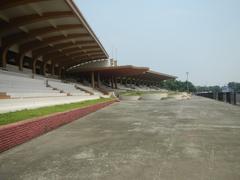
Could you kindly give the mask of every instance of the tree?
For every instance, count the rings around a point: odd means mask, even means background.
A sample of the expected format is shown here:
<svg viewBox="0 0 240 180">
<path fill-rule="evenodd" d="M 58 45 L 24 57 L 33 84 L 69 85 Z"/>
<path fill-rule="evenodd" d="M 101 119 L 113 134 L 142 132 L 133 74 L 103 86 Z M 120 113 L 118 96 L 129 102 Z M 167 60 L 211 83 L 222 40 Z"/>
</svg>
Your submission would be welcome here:
<svg viewBox="0 0 240 180">
<path fill-rule="evenodd" d="M 217 92 L 221 92 L 221 87 L 219 86 L 198 86 L 196 88 L 198 93 L 199 92 L 212 92 L 216 93 Z"/>
<path fill-rule="evenodd" d="M 236 92 L 240 92 L 240 83 L 234 82 L 229 82 L 228 85 L 228 87 L 235 91 Z"/>
<path fill-rule="evenodd" d="M 168 90 L 177 91 L 183 92 L 188 90 L 187 87 L 187 81 L 182 82 L 184 81 L 172 80 L 167 80 L 162 82 L 161 83 L 161 87 Z M 192 85 L 194 84 L 188 81 L 188 85 L 190 93 L 191 92 L 196 92 L 196 89 L 194 85 Z"/>
</svg>

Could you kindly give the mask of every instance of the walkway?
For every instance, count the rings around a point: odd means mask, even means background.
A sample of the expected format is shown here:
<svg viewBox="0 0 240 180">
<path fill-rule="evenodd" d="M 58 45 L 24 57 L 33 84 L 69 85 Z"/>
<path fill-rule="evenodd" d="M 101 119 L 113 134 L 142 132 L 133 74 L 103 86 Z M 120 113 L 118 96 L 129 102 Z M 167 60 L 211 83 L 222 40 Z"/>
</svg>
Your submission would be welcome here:
<svg viewBox="0 0 240 180">
<path fill-rule="evenodd" d="M 156 101 L 122 102 L 113 105 L 72 123 L 1 154 L 0 157 L 0 179 L 22 179 L 26 180 L 39 179 L 79 179 L 83 180 L 88 179 L 113 180 L 159 180 L 214 180 L 240 180 L 240 109 L 230 105 L 215 101 L 197 97 L 190 100 L 178 101 L 174 100 Z"/>
</svg>

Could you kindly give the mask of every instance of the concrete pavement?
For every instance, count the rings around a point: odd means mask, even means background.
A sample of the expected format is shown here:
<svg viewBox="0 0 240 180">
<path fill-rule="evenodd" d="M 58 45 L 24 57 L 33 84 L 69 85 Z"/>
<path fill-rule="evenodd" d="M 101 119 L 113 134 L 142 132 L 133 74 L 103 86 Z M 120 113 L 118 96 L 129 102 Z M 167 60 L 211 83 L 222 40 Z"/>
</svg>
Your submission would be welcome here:
<svg viewBox="0 0 240 180">
<path fill-rule="evenodd" d="M 198 97 L 194 97 L 190 100 L 138 101 L 122 101 L 74 122 L 1 154 L 0 155 L 0 179 L 22 179 L 26 180 L 41 179 L 67 179 L 108 180 L 112 179 L 121 180 L 142 180 L 236 180 L 240 180 L 240 108 L 220 102 Z"/>
</svg>

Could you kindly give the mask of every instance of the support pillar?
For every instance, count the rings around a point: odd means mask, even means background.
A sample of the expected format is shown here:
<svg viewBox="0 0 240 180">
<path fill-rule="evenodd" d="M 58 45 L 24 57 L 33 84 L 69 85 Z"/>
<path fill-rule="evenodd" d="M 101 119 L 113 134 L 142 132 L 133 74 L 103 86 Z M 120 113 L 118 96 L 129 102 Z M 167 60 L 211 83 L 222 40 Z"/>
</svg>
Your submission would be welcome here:
<svg viewBox="0 0 240 180">
<path fill-rule="evenodd" d="M 101 81 L 100 77 L 100 73 L 98 71 L 97 76 L 97 86 L 100 87 Z"/>
<path fill-rule="evenodd" d="M 58 73 L 60 79 L 62 75 L 62 69 L 59 65 L 58 68 Z"/>
<path fill-rule="evenodd" d="M 110 80 L 111 84 L 111 88 L 114 89 L 114 84 L 113 86 L 114 82 L 113 84 L 113 78 L 112 76 Z"/>
<path fill-rule="evenodd" d="M 122 86 L 123 83 L 122 78 L 120 78 L 120 83 Z"/>
<path fill-rule="evenodd" d="M 55 74 L 55 65 L 52 61 L 51 68 L 51 75 L 54 76 Z"/>
<path fill-rule="evenodd" d="M 130 77 L 129 81 L 129 85 L 132 86 L 132 79 Z"/>
<path fill-rule="evenodd" d="M 36 67 L 37 59 L 33 59 L 32 64 L 32 73 L 33 75 L 36 74 Z"/>
<path fill-rule="evenodd" d="M 60 66 L 61 70 L 61 78 L 64 79 L 65 79 L 65 67 L 64 66 Z"/>
<path fill-rule="evenodd" d="M 95 88 L 95 81 L 94 72 L 92 72 L 91 75 L 91 80 L 92 88 Z"/>
<path fill-rule="evenodd" d="M 134 81 L 134 85 L 137 86 L 137 79 L 135 77 Z"/>
<path fill-rule="evenodd" d="M 8 48 L 4 47 L 6 48 L 3 47 L 1 51 L 2 53 L 1 65 L 3 69 L 6 69 L 7 62 L 7 58 Z"/>
<path fill-rule="evenodd" d="M 19 54 L 17 62 L 18 62 L 19 67 L 19 71 L 23 71 L 23 62 L 25 55 L 26 54 Z"/>
<path fill-rule="evenodd" d="M 148 80 L 147 85 L 149 88 L 150 86 L 150 82 Z"/>
<path fill-rule="evenodd" d="M 119 88 L 117 86 L 117 80 L 118 79 L 114 78 L 115 89 Z"/>
<path fill-rule="evenodd" d="M 46 70 L 47 62 L 43 62 L 42 71 L 42 75 L 45 76 L 46 76 Z"/>
</svg>

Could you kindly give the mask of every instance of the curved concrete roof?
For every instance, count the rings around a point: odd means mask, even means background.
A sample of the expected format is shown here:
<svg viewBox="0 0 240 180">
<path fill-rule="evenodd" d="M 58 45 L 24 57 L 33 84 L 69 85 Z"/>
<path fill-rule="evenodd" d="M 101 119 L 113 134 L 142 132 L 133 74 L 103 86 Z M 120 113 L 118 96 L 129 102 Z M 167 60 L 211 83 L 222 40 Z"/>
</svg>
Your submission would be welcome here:
<svg viewBox="0 0 240 180">
<path fill-rule="evenodd" d="M 84 68 L 79 68 L 74 71 L 72 71 L 72 73 L 79 74 L 89 74 L 93 72 L 102 74 L 101 75 L 101 76 L 108 77 L 125 77 L 130 76 L 139 75 L 148 71 L 150 69 L 146 67 L 138 67 L 130 65 L 126 65 L 124 66 L 116 66 L 102 67 Z"/>
<path fill-rule="evenodd" d="M 135 78 L 143 80 L 152 81 L 159 81 L 168 80 L 175 79 L 178 77 L 162 73 L 157 72 L 150 70 L 148 71 L 147 71 L 143 73 L 136 76 L 132 76 Z"/>
<path fill-rule="evenodd" d="M 109 56 L 79 10 L 72 0 L 0 0 L 0 35 L 2 47 L 2 55 L 3 63 L 6 62 L 7 51 L 16 45 L 20 54 L 24 56 L 26 54 L 34 59 L 39 59 L 42 61 L 51 61 L 61 66 L 70 67 L 80 63 L 97 59 L 105 59 Z"/>
</svg>

